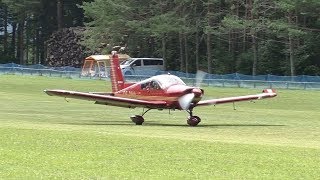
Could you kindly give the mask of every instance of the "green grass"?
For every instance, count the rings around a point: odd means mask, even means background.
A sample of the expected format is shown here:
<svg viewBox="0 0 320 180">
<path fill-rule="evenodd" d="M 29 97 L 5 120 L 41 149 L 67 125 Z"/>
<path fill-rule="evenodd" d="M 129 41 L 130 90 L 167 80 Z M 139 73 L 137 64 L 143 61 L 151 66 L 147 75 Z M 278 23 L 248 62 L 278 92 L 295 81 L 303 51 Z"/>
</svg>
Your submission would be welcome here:
<svg viewBox="0 0 320 180">
<path fill-rule="evenodd" d="M 175 111 L 170 114 L 166 111 L 151 111 L 145 115 L 146 122 L 141 126 L 135 125 L 127 118 L 131 115 L 140 113 L 142 109 L 127 109 L 93 104 L 92 102 L 69 99 L 67 103 L 63 98 L 47 96 L 42 90 L 47 89 L 63 89 L 83 91 L 110 91 L 110 86 L 105 81 L 85 80 L 23 76 L 1 75 L 0 80 L 0 179 L 17 178 L 37 179 L 41 178 L 88 179 L 242 179 L 318 179 L 320 172 L 320 91 L 278 90 L 279 96 L 273 99 L 258 101 L 254 103 L 247 102 L 237 103 L 237 111 L 233 110 L 232 104 L 197 108 L 194 113 L 202 118 L 202 122 L 196 127 L 190 127 L 186 125 L 187 112 Z M 205 88 L 207 98 L 221 97 L 257 93 L 259 89 L 213 88 Z"/>
</svg>

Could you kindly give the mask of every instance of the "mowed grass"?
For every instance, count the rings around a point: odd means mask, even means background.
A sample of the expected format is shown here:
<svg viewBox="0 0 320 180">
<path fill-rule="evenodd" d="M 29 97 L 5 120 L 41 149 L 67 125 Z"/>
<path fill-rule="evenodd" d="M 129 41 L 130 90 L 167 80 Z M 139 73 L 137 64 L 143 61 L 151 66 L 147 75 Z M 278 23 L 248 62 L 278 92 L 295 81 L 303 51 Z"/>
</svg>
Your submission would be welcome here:
<svg viewBox="0 0 320 180">
<path fill-rule="evenodd" d="M 95 105 L 91 102 L 69 99 L 67 103 L 63 98 L 47 96 L 42 90 L 47 89 L 64 89 L 82 91 L 111 91 L 109 83 L 99 80 L 78 80 L 29 76 L 1 75 L 0 80 L 0 179 L 17 178 L 37 179 L 42 178 L 87 179 L 238 179 L 320 179 L 320 91 L 278 90 L 279 96 L 273 99 L 258 101 L 254 103 L 246 102 L 236 103 L 237 110 L 233 110 L 232 104 L 196 108 L 194 114 L 202 117 L 202 122 L 196 127 L 190 127 L 186 125 L 187 113 L 182 111 L 150 111 L 145 116 L 146 122 L 141 126 L 136 126 L 130 120 L 128 116 L 141 113 L 143 109 L 129 109 L 99 105 Z M 206 98 L 213 98 L 258 93 L 261 89 L 213 88 L 205 88 Z"/>
</svg>

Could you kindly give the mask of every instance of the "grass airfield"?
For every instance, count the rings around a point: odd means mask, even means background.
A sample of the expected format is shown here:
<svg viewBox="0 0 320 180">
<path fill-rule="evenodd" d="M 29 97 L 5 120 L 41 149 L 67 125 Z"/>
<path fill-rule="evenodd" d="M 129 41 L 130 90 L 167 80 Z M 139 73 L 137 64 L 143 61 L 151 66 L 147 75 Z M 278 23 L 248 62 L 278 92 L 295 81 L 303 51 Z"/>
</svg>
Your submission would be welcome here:
<svg viewBox="0 0 320 180">
<path fill-rule="evenodd" d="M 320 91 L 278 90 L 278 97 L 253 103 L 247 102 L 236 103 L 237 110 L 233 110 L 232 104 L 195 108 L 194 114 L 200 116 L 203 121 L 196 127 L 189 127 L 186 123 L 187 113 L 182 111 L 150 111 L 145 116 L 145 123 L 141 126 L 137 126 L 132 123 L 128 116 L 141 113 L 143 109 L 128 109 L 108 106 L 96 105 L 92 102 L 69 99 L 67 103 L 63 98 L 47 96 L 42 90 L 47 89 L 64 89 L 82 91 L 111 91 L 110 85 L 104 81 L 98 80 L 78 80 L 32 76 L 0 75 L 0 179 L 17 178 L 37 179 L 42 178 L 89 179 L 251 179 L 318 179 L 320 175 Z M 215 88 L 204 88 L 206 97 L 211 98 L 242 95 L 259 93 L 261 89 Z"/>
</svg>

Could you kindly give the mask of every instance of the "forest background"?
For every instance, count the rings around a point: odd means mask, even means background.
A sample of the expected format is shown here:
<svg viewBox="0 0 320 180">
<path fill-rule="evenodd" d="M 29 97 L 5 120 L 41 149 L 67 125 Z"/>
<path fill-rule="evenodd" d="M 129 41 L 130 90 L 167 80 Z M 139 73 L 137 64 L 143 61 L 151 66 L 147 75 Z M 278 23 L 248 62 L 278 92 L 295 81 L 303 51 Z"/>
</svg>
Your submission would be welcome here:
<svg viewBox="0 0 320 180">
<path fill-rule="evenodd" d="M 55 32 L 61 31 L 65 28 L 78 27 L 84 27 L 80 44 L 85 47 L 83 56 L 92 53 L 98 53 L 105 54 L 110 52 L 114 46 L 122 46 L 131 57 L 164 57 L 167 70 L 176 70 L 184 72 L 194 72 L 201 70 L 216 74 L 239 73 L 253 75 L 267 74 L 280 75 L 320 75 L 320 0 L 134 0 L 0 0 L 0 63 L 16 62 L 23 65 L 40 63 L 47 66 L 49 40 Z"/>
</svg>

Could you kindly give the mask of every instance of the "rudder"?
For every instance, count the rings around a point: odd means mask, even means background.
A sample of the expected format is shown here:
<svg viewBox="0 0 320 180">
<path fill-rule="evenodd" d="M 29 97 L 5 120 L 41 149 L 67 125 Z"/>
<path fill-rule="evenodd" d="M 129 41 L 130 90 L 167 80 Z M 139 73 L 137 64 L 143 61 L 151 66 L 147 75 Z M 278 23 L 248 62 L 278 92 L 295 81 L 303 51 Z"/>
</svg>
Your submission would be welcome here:
<svg viewBox="0 0 320 180">
<path fill-rule="evenodd" d="M 119 57 L 115 50 L 113 51 L 110 57 L 110 64 L 111 68 L 110 75 L 112 87 L 112 92 L 116 92 L 121 90 L 124 89 L 125 86 L 124 79 L 120 66 Z"/>
</svg>

